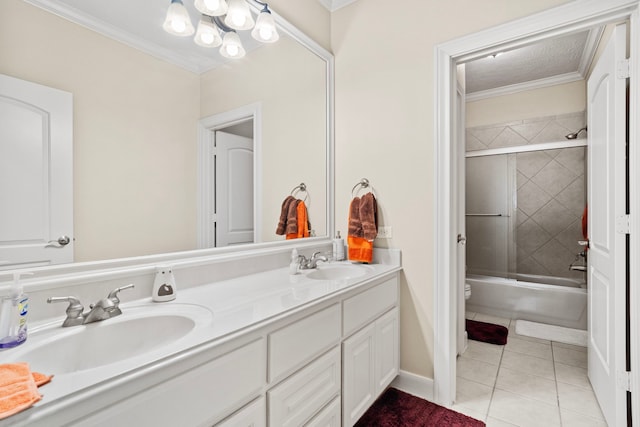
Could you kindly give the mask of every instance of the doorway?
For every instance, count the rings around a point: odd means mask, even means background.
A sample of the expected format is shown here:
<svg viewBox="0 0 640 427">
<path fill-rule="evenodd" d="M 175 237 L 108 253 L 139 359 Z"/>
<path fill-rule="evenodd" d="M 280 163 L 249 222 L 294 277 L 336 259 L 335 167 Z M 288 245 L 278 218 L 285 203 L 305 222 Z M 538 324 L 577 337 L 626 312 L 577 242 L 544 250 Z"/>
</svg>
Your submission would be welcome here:
<svg viewBox="0 0 640 427">
<path fill-rule="evenodd" d="M 440 403 L 449 404 L 455 399 L 456 307 L 457 296 L 456 273 L 458 267 L 456 254 L 457 250 L 456 238 L 458 231 L 456 222 L 458 193 L 455 174 L 456 168 L 454 163 L 461 154 L 461 148 L 453 144 L 452 116 L 455 107 L 453 82 L 456 63 L 480 57 L 504 49 L 512 48 L 545 38 L 586 29 L 609 22 L 619 22 L 630 18 L 631 42 L 631 56 L 637 68 L 638 47 L 636 43 L 638 27 L 638 1 L 619 1 L 600 4 L 578 1 L 561 6 L 512 23 L 455 40 L 436 47 L 436 64 L 437 86 L 436 109 L 439 113 L 436 118 L 437 163 L 436 192 L 437 201 L 436 232 L 437 240 L 435 282 L 435 312 L 434 397 Z M 638 192 L 633 177 L 637 177 L 637 167 L 640 163 L 637 144 L 637 123 L 630 122 L 630 199 L 631 210 L 638 205 Z M 637 117 L 639 90 L 632 84 L 630 88 L 630 117 Z M 633 308 L 638 305 L 638 298 L 632 290 L 630 302 L 632 337 L 639 322 Z M 638 352 L 637 342 L 631 341 L 632 360 L 637 360 Z M 631 256 L 639 250 L 639 245 L 631 238 L 629 248 Z M 631 265 L 630 278 L 638 277 L 638 266 Z M 638 227 L 637 219 L 630 217 L 630 231 Z M 632 404 L 634 415 L 638 414 L 638 404 Z M 632 371 L 630 375 L 634 378 L 638 374 Z M 632 83 L 637 78 L 631 73 Z"/>
<path fill-rule="evenodd" d="M 259 178 L 261 169 L 261 103 L 256 103 L 202 119 L 199 123 L 198 176 L 198 248 L 208 248 L 261 242 L 261 199 L 262 190 Z"/>
</svg>

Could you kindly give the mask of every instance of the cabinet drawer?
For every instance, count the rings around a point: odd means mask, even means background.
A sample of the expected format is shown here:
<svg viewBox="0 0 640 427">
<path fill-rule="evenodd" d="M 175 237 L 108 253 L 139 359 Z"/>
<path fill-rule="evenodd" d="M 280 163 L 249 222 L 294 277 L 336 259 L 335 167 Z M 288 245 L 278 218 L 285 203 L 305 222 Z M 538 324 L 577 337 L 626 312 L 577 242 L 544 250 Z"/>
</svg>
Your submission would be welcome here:
<svg viewBox="0 0 640 427">
<path fill-rule="evenodd" d="M 340 340 L 341 323 L 340 308 L 338 303 L 287 326 L 269 335 L 269 382 L 277 382 L 287 374 L 301 367 L 333 346 L 337 345 Z"/>
<path fill-rule="evenodd" d="M 341 427 L 341 405 L 340 396 L 338 396 L 307 424 L 306 423 L 305 427 Z"/>
<path fill-rule="evenodd" d="M 344 319 L 343 328 L 343 335 L 348 336 L 363 326 L 369 323 L 393 306 L 397 305 L 398 299 L 398 284 L 397 277 L 392 278 L 372 288 L 344 301 L 343 306 Z"/>
<path fill-rule="evenodd" d="M 148 389 L 143 392 L 104 409 L 80 421 L 76 426 L 112 426 L 123 425 L 158 426 L 211 425 L 227 416 L 260 394 L 265 384 L 266 377 L 265 366 L 265 344 L 262 338 L 208 362 L 198 367 Z"/>
<path fill-rule="evenodd" d="M 235 414 L 215 426 L 217 427 L 266 427 L 266 400 L 264 397 L 260 397 L 243 408 Z"/>
<path fill-rule="evenodd" d="M 301 426 L 308 421 L 340 392 L 341 372 L 340 349 L 336 347 L 268 392 L 269 408 L 269 425 L 281 427 L 296 427 Z"/>
</svg>

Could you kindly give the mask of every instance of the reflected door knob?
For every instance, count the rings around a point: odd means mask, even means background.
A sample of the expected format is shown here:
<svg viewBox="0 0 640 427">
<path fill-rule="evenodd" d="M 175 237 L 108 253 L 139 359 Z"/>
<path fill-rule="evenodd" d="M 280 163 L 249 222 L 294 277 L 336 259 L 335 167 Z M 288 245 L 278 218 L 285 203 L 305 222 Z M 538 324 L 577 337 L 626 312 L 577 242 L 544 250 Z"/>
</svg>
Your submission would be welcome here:
<svg viewBox="0 0 640 427">
<path fill-rule="evenodd" d="M 47 247 L 56 247 L 60 248 L 65 246 L 69 244 L 71 240 L 69 236 L 63 235 L 56 240 L 52 240 L 48 242 Z"/>
</svg>

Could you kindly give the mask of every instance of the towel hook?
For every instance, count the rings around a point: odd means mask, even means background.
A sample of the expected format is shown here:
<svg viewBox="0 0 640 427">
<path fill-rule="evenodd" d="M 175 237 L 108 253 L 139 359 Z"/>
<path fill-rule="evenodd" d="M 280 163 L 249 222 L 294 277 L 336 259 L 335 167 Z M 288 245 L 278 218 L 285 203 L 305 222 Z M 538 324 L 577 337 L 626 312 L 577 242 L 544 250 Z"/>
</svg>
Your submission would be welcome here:
<svg viewBox="0 0 640 427">
<path fill-rule="evenodd" d="M 362 178 L 359 182 L 354 185 L 351 191 L 352 197 L 352 198 L 355 197 L 360 189 L 365 189 L 371 187 L 371 192 L 375 195 L 375 191 L 373 187 L 374 186 L 371 186 L 369 180 L 366 178 Z"/>
<path fill-rule="evenodd" d="M 295 196 L 298 192 L 304 192 L 305 196 L 303 200 L 305 202 L 307 202 L 309 195 L 306 184 L 303 182 L 291 189 L 291 196 Z"/>
</svg>

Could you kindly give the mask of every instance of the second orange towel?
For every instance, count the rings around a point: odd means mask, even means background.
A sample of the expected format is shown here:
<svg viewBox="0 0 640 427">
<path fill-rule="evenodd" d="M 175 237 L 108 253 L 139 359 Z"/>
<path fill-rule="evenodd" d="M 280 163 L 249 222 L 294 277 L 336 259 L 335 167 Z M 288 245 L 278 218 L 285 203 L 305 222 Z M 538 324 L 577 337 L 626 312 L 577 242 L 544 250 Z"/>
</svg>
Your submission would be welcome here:
<svg viewBox="0 0 640 427">
<path fill-rule="evenodd" d="M 32 373 L 27 363 L 0 364 L 0 419 L 3 419 L 30 407 L 35 403 L 39 401 L 42 397 L 38 391 L 38 386 L 48 383 L 53 377 L 38 373 Z"/>
</svg>

